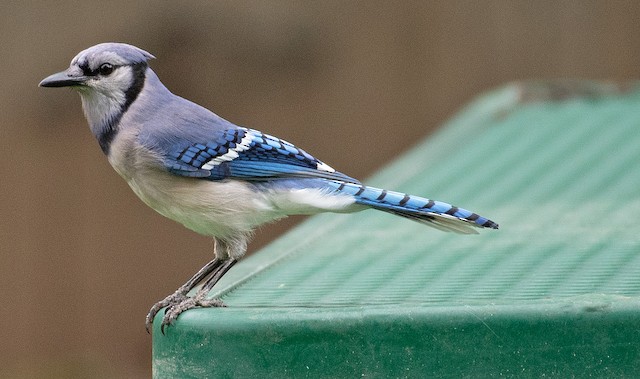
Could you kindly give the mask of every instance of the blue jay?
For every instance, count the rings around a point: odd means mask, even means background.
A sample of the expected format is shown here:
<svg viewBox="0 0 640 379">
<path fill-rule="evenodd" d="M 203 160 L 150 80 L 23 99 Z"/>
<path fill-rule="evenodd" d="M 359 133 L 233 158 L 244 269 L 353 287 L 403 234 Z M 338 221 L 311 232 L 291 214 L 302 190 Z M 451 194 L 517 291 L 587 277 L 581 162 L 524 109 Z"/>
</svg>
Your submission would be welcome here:
<svg viewBox="0 0 640 379">
<path fill-rule="evenodd" d="M 154 305 L 147 316 L 146 325 L 149 331 L 157 312 L 166 307 L 160 330 L 172 324 L 181 313 L 191 308 L 225 306 L 219 299 L 210 299 L 206 296 L 219 279 L 245 254 L 248 241 L 257 226 L 295 214 L 309 215 L 324 212 L 349 213 L 371 208 L 407 218 L 442 230 L 466 234 L 476 233 L 475 228 L 499 228 L 496 223 L 473 212 L 442 202 L 411 195 L 365 186 L 357 180 L 339 172 L 291 143 L 257 130 L 235 125 L 203 107 L 173 94 L 161 82 L 147 62 L 155 56 L 135 46 L 121 43 L 102 43 L 84 50 L 73 58 L 68 69 L 45 78 L 39 85 L 43 87 L 70 87 L 80 94 L 84 113 L 90 128 L 111 165 L 126 181 L 138 197 L 154 210 L 196 232 L 214 238 L 214 259 L 208 263 L 174 293 Z M 203 286 L 192 296 L 186 295 L 201 281 Z"/>
</svg>

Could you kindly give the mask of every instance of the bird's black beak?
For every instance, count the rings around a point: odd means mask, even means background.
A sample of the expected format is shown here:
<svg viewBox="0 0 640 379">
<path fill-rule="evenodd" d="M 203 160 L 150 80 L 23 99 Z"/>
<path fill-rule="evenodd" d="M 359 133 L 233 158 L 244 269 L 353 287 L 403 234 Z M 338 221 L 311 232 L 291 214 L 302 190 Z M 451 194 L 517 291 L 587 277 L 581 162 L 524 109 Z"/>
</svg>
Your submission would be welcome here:
<svg viewBox="0 0 640 379">
<path fill-rule="evenodd" d="M 70 72 L 70 70 L 66 70 L 49 76 L 42 80 L 39 84 L 40 87 L 67 87 L 83 85 L 88 78 L 84 75 L 78 75 Z"/>
</svg>

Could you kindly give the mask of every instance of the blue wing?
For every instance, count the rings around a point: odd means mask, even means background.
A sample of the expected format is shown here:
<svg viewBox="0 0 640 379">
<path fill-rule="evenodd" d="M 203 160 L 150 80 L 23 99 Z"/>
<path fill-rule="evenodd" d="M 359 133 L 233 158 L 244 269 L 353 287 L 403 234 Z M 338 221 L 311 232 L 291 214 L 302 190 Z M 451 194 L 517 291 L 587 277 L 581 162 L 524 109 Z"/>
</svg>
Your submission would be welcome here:
<svg viewBox="0 0 640 379">
<path fill-rule="evenodd" d="M 173 144 L 164 155 L 164 165 L 171 172 L 176 175 L 200 178 L 212 180 L 237 179 L 252 181 L 259 181 L 288 178 L 323 178 L 358 183 L 358 181 L 334 170 L 330 167 L 304 151 L 285 141 L 256 130 L 238 127 L 215 132 L 207 136 L 207 140 L 194 142 L 185 140 Z"/>
<path fill-rule="evenodd" d="M 354 179 L 339 172 L 288 142 L 255 130 L 230 125 L 215 131 L 200 129 L 193 129 L 187 138 L 173 134 L 170 138 L 156 135 L 152 141 L 146 135 L 147 147 L 154 146 L 163 158 L 164 167 L 175 175 L 212 180 L 236 179 L 254 182 L 258 187 L 271 189 L 318 188 L 339 195 L 352 196 L 355 203 L 411 219 L 443 230 L 461 233 L 475 233 L 471 227 L 498 229 L 498 225 L 492 221 L 467 210 L 445 203 L 411 195 L 364 186 Z"/>
</svg>

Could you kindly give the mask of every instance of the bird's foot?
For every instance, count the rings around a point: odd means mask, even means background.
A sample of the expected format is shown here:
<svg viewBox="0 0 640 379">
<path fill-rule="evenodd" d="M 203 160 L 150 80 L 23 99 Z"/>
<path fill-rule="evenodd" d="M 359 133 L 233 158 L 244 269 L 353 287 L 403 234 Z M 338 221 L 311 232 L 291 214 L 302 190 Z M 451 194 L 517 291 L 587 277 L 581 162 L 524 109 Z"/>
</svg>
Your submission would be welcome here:
<svg viewBox="0 0 640 379">
<path fill-rule="evenodd" d="M 151 308 L 146 317 L 145 323 L 147 332 L 151 333 L 152 328 L 154 319 L 156 315 L 162 308 L 167 307 L 171 307 L 178 304 L 190 298 L 186 294 L 179 292 L 175 292 L 164 299 L 154 304 Z"/>
<path fill-rule="evenodd" d="M 208 299 L 207 296 L 213 287 L 220 279 L 237 261 L 236 259 L 230 259 L 223 261 L 215 259 L 202 269 L 191 279 L 171 295 L 154 305 L 149 312 L 146 319 L 146 326 L 148 333 L 152 328 L 154 319 L 156 315 L 162 308 L 166 307 L 165 313 L 161 325 L 161 331 L 164 335 L 166 327 L 172 324 L 182 312 L 194 308 L 217 307 L 225 307 L 224 303 L 218 299 Z M 209 274 L 211 275 L 193 297 L 188 297 L 187 294 L 193 285 Z"/>
<path fill-rule="evenodd" d="M 226 307 L 224 303 L 218 299 L 207 299 L 197 295 L 192 298 L 180 293 L 174 293 L 155 304 L 150 310 L 146 318 L 146 328 L 149 333 L 152 329 L 154 319 L 157 313 L 163 308 L 167 307 L 161 325 L 161 331 L 164 335 L 166 327 L 172 325 L 179 315 L 185 311 L 194 308 L 217 307 Z"/>
<path fill-rule="evenodd" d="M 201 298 L 198 296 L 194 297 L 189 297 L 178 303 L 170 306 L 166 310 L 161 325 L 161 330 L 164 335 L 166 327 L 167 327 L 173 324 L 180 314 L 187 310 L 195 308 L 218 307 L 227 307 L 220 299 L 211 299 Z"/>
</svg>

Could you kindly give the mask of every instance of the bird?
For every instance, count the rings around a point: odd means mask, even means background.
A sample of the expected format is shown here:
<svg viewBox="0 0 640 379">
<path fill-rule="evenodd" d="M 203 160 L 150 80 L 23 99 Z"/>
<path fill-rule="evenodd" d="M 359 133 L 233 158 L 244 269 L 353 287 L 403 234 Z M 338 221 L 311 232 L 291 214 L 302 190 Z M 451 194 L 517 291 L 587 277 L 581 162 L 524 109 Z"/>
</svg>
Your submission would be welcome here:
<svg viewBox="0 0 640 379">
<path fill-rule="evenodd" d="M 155 57 L 147 51 L 126 43 L 107 42 L 95 45 L 78 53 L 65 71 L 48 76 L 38 84 L 42 87 L 69 87 L 79 93 L 85 118 L 102 151 L 111 165 L 143 202 L 162 215 L 214 240 L 213 259 L 174 292 L 152 306 L 144 322 L 149 333 L 157 314 L 166 307 L 161 323 L 162 334 L 184 312 L 193 308 L 226 306 L 221 300 L 207 297 L 213 287 L 245 254 L 253 231 L 259 226 L 292 215 L 311 215 L 323 212 L 348 213 L 373 209 L 400 216 L 441 230 L 473 235 L 479 229 L 498 229 L 498 224 L 473 212 L 443 202 L 404 193 L 367 186 L 355 179 L 340 172 L 289 142 L 258 130 L 234 124 L 204 107 L 172 93 L 160 80 L 148 63 Z M 193 296 L 188 293 L 202 283 Z"/>
</svg>

